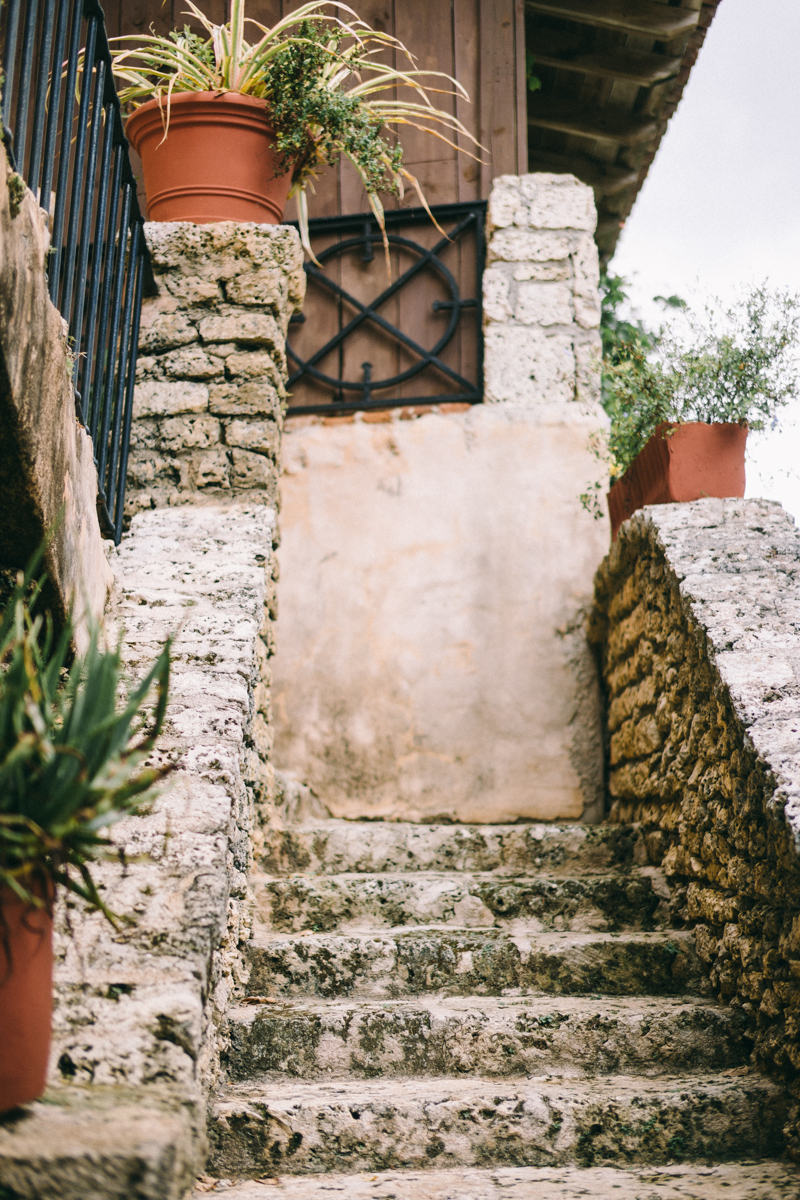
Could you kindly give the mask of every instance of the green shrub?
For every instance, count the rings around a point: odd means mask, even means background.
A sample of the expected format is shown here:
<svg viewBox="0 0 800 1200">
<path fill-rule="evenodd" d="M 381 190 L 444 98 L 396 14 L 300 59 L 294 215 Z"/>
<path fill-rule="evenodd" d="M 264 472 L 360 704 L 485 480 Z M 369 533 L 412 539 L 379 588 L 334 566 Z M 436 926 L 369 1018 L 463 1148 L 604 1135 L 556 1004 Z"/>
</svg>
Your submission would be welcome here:
<svg viewBox="0 0 800 1200">
<path fill-rule="evenodd" d="M 616 361 L 606 362 L 607 395 L 605 407 L 612 421 L 608 444 L 614 474 L 623 474 L 661 422 L 724 422 L 746 424 L 753 430 L 763 430 L 797 392 L 798 380 L 797 345 L 800 332 L 800 298 L 784 290 L 772 290 L 763 284 L 726 309 L 717 302 L 707 304 L 701 314 L 686 311 L 688 333 L 683 335 L 673 322 L 652 337 L 650 346 L 643 338 L 621 343 L 616 352 Z"/>
<path fill-rule="evenodd" d="M 40 907 L 47 903 L 51 883 L 62 885 L 116 921 L 102 900 L 87 864 L 94 860 L 120 857 L 105 831 L 116 821 L 137 811 L 154 785 L 171 767 L 142 767 L 163 725 L 167 701 L 170 664 L 169 641 L 141 683 L 125 689 L 119 648 L 103 649 L 98 628 L 93 625 L 86 655 L 71 657 L 72 630 L 69 625 L 57 634 L 50 614 L 39 613 L 43 580 L 32 583 L 33 568 L 24 575 L 20 573 L 0 623 L 0 884 L 25 902 Z M 153 688 L 156 699 L 149 709 L 145 701 Z"/>
</svg>

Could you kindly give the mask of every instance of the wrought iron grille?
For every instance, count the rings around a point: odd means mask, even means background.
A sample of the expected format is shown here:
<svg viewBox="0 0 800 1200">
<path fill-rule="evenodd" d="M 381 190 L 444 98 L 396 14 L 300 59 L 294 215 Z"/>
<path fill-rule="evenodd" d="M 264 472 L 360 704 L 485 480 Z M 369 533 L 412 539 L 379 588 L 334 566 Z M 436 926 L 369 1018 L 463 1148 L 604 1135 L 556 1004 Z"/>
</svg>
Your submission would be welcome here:
<svg viewBox="0 0 800 1200">
<path fill-rule="evenodd" d="M 143 291 L 155 288 L 114 83 L 103 12 L 97 0 L 6 0 L 1 16 L 3 83 L 2 110 L 3 138 L 12 163 L 50 216 L 51 247 L 48 263 L 48 292 L 68 324 L 74 356 L 74 382 L 77 417 L 91 434 L 98 475 L 98 513 L 104 534 L 118 542 L 121 538 L 140 311 Z"/>
<path fill-rule="evenodd" d="M 387 211 L 386 222 L 392 262 L 392 279 L 387 278 L 381 233 L 372 214 L 320 218 L 310 223 L 312 244 L 320 266 L 306 262 L 308 288 L 304 314 L 292 318 L 288 343 L 290 414 L 339 414 L 353 411 L 425 404 L 476 403 L 482 402 L 482 277 L 485 254 L 484 235 L 485 201 L 438 206 L 431 209 L 444 234 L 437 229 L 423 208 Z"/>
</svg>

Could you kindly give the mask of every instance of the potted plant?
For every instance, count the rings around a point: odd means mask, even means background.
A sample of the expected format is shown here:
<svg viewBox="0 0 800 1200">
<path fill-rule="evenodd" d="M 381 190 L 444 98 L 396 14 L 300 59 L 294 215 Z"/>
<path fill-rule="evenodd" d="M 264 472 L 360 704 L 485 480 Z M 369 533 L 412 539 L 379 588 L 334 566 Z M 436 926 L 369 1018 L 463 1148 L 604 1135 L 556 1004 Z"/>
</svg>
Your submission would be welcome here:
<svg viewBox="0 0 800 1200">
<path fill-rule="evenodd" d="M 609 321 L 607 308 L 604 335 L 603 403 L 611 421 L 607 433 L 594 439 L 595 452 L 608 463 L 613 481 L 607 496 L 613 541 L 622 522 L 644 505 L 696 500 L 703 497 L 741 497 L 745 490 L 745 450 L 748 431 L 764 429 L 797 391 L 798 372 L 795 352 L 800 332 L 800 297 L 761 285 L 725 310 L 716 301 L 698 315 L 686 310 L 683 333 L 675 320 L 653 334 L 644 325 Z M 609 282 L 618 289 L 613 305 L 623 298 L 618 279 Z M 587 493 L 581 498 L 587 508 L 597 504 Z M 666 304 L 685 307 L 677 297 L 670 297 Z"/>
<path fill-rule="evenodd" d="M 18 575 L 13 593 L 0 621 L 0 1069 L 0 1113 L 36 1098 L 44 1090 L 49 1050 L 52 1001 L 52 919 L 56 888 L 62 886 L 116 923 L 121 919 L 108 910 L 88 867 L 92 860 L 118 858 L 120 853 L 107 837 L 106 828 L 121 818 L 136 812 L 155 782 L 171 768 L 142 765 L 162 727 L 167 699 L 171 647 L 167 644 L 145 678 L 122 697 L 120 651 L 101 648 L 97 628 L 92 629 L 87 654 L 70 661 L 72 631 L 68 624 L 57 636 L 50 615 L 37 615 L 43 583 L 33 584 L 31 572 Z M 149 713 L 145 703 L 152 687 L 156 690 L 154 709 Z"/>
<path fill-rule="evenodd" d="M 142 158 L 150 220 L 281 222 L 287 196 L 297 195 L 302 243 L 310 255 L 306 193 L 320 167 L 344 155 L 358 171 L 381 229 L 384 213 L 378 193 L 402 194 L 405 182 L 415 188 L 424 207 L 428 207 L 416 178 L 402 164 L 402 147 L 390 137 L 400 125 L 411 125 L 453 145 L 456 135 L 477 143 L 454 115 L 433 105 L 431 90 L 468 98 L 463 88 L 447 74 L 417 70 L 413 57 L 396 38 L 371 28 L 339 0 L 311 0 L 269 28 L 245 17 L 244 0 L 231 0 L 229 22 L 216 26 L 189 0 L 187 12 L 206 30 L 206 38 L 191 31 L 113 39 L 114 73 L 125 85 L 119 92 L 121 103 L 131 110 L 125 133 Z M 252 44 L 245 40 L 246 24 L 261 34 Z M 398 58 L 405 66 L 389 66 L 380 56 Z"/>
</svg>

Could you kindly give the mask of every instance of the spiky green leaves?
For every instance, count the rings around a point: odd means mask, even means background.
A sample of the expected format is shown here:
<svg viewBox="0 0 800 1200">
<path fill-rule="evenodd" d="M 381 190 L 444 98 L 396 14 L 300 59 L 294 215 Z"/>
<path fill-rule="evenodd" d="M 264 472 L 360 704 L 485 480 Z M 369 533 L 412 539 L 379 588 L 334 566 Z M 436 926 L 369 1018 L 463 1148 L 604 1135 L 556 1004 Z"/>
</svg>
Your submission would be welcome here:
<svg viewBox="0 0 800 1200">
<path fill-rule="evenodd" d="M 60 883 L 114 919 L 101 898 L 87 865 L 93 860 L 119 856 L 105 831 L 115 822 L 137 811 L 154 785 L 172 766 L 143 766 L 164 723 L 169 682 L 170 644 L 166 644 L 145 678 L 125 692 L 120 649 L 103 649 L 97 627 L 92 627 L 86 655 L 71 659 L 71 628 L 56 635 L 50 615 L 37 614 L 42 584 L 33 584 L 30 571 L 20 576 L 0 623 L 0 883 L 28 903 L 41 905 L 49 892 L 49 882 Z"/>
</svg>

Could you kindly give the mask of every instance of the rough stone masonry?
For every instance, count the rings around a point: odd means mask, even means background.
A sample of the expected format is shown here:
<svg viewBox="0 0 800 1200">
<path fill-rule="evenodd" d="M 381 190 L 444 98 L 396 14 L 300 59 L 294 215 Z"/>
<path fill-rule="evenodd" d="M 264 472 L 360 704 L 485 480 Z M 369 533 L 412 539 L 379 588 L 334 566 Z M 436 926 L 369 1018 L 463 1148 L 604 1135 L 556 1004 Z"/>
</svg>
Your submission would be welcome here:
<svg viewBox="0 0 800 1200">
<path fill-rule="evenodd" d="M 601 650 L 608 705 L 608 763 L 612 821 L 641 823 L 651 863 L 663 866 L 670 882 L 675 917 L 694 927 L 697 949 L 718 995 L 746 1013 L 756 1064 L 784 1078 L 800 1102 L 800 534 L 780 505 L 769 501 L 704 500 L 691 504 L 648 508 L 626 523 L 597 576 L 592 635 Z M 796 1114 L 786 1135 L 792 1156 L 800 1158 L 800 1128 Z"/>
<path fill-rule="evenodd" d="M 301 306 L 306 285 L 298 235 L 290 227 L 227 223 L 202 226 L 186 223 L 150 223 L 146 232 L 160 294 L 143 305 L 128 482 L 127 513 L 179 503 L 204 503 L 238 498 L 276 504 L 278 461 L 286 378 L 285 339 L 289 318 Z"/>
</svg>

